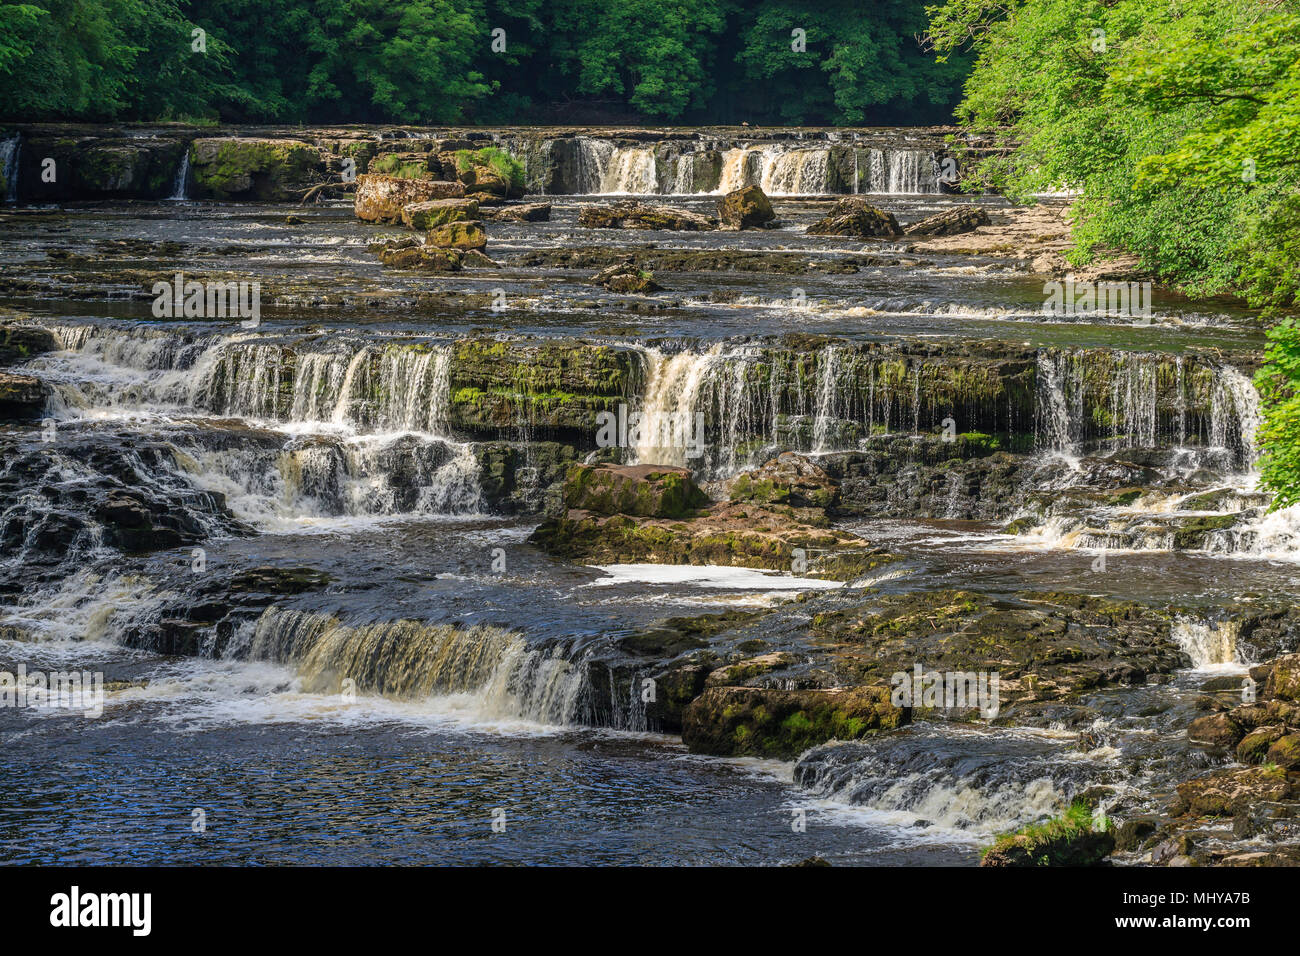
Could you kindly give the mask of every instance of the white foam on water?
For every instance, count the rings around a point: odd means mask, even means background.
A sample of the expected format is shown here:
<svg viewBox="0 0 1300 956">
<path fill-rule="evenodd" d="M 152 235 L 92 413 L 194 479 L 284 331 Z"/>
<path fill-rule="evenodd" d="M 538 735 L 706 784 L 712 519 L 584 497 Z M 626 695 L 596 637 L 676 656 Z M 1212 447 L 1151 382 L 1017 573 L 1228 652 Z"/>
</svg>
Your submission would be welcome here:
<svg viewBox="0 0 1300 956">
<path fill-rule="evenodd" d="M 586 586 L 612 586 L 633 583 L 672 585 L 678 584 L 707 588 L 772 591 L 783 590 L 835 589 L 845 586 L 841 582 L 802 577 L 787 573 L 754 569 L 710 565 L 616 564 L 592 566 L 608 575 Z"/>
</svg>

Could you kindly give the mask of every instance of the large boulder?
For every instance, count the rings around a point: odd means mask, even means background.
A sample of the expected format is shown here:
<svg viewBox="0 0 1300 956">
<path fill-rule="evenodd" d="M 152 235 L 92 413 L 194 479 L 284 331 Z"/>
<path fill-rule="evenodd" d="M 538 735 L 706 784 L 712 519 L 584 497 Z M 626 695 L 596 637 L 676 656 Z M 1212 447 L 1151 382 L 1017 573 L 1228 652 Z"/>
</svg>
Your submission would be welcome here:
<svg viewBox="0 0 1300 956">
<path fill-rule="evenodd" d="M 60 346 L 58 341 L 50 331 L 39 326 L 17 325 L 0 325 L 0 366 L 19 363 L 42 353 L 59 350 Z"/>
<path fill-rule="evenodd" d="M 864 199 L 850 197 L 837 201 L 826 216 L 808 227 L 807 233 L 811 235 L 840 236 L 856 238 L 893 238 L 901 236 L 903 232 L 894 215 L 873 206 Z"/>
<path fill-rule="evenodd" d="M 985 854 L 980 865 L 986 867 L 1089 866 L 1100 864 L 1115 848 L 1115 835 L 1109 830 L 1093 830 L 1086 812 L 1072 811 L 1060 819 L 1029 827 L 1025 831 L 1001 838 Z"/>
<path fill-rule="evenodd" d="M 479 219 L 479 204 L 474 199 L 448 198 L 415 203 L 402 207 L 402 220 L 407 226 L 420 231 L 429 231 L 452 222 L 471 222 Z"/>
<path fill-rule="evenodd" d="M 590 228 L 618 228 L 681 231 L 703 231 L 715 229 L 717 225 L 712 219 L 686 210 L 668 206 L 645 204 L 633 201 L 605 205 L 586 205 L 579 210 L 578 225 Z"/>
<path fill-rule="evenodd" d="M 839 485 L 815 462 L 793 452 L 784 452 L 757 469 L 740 474 L 729 485 L 728 491 L 731 501 L 753 501 L 758 503 L 788 505 L 801 508 L 830 508 L 839 503 Z"/>
<path fill-rule="evenodd" d="M 1177 785 L 1177 794 L 1168 811 L 1174 816 L 1229 816 L 1264 802 L 1273 802 L 1293 797 L 1296 789 L 1282 768 L 1262 766 L 1219 770 Z"/>
<path fill-rule="evenodd" d="M 1280 657 L 1275 661 L 1265 687 L 1265 696 L 1278 698 L 1288 701 L 1300 701 L 1300 654 L 1291 654 Z"/>
<path fill-rule="evenodd" d="M 990 224 L 990 219 L 986 210 L 977 206 L 961 206 L 934 215 L 917 222 L 906 229 L 907 236 L 927 237 L 957 235 L 966 233 Z"/>
<path fill-rule="evenodd" d="M 567 508 L 607 515 L 618 514 L 662 518 L 688 518 L 709 502 L 687 469 L 653 465 L 583 465 L 571 466 L 564 485 L 564 503 Z"/>
<path fill-rule="evenodd" d="M 750 756 L 789 759 L 830 740 L 853 740 L 883 731 L 896 729 L 910 721 L 909 712 L 892 704 L 888 686 L 802 690 L 783 690 L 732 686 L 709 687 L 684 710 L 681 738 L 691 752 L 719 756 Z"/>
<path fill-rule="evenodd" d="M 486 248 L 486 236 L 481 221 L 452 221 L 433 229 L 428 235 L 425 245 L 439 249 L 476 250 L 480 252 Z"/>
<path fill-rule="evenodd" d="M 718 217 L 724 228 L 733 229 L 761 228 L 775 219 L 775 214 L 768 198 L 759 186 L 751 185 L 729 192 L 718 201 Z"/>
<path fill-rule="evenodd" d="M 0 421 L 24 421 L 39 418 L 45 408 L 47 393 L 45 385 L 38 379 L 32 376 L 0 372 Z"/>
<path fill-rule="evenodd" d="M 395 223 L 402 221 L 404 207 L 439 199 L 464 197 L 464 186 L 458 182 L 430 181 L 373 174 L 358 175 L 354 207 L 355 215 L 362 220 L 374 222 Z"/>
<path fill-rule="evenodd" d="M 196 198 L 231 199 L 282 202 L 300 198 L 304 192 L 323 178 L 327 170 L 323 153 L 312 145 L 295 140 L 228 137 L 195 139 L 190 150 L 191 174 L 191 194 Z"/>
<path fill-rule="evenodd" d="M 55 128 L 48 132 L 41 130 L 25 135 L 18 156 L 17 184 L 20 200 L 36 202 L 110 198 L 159 199 L 170 195 L 188 143 L 181 138 L 164 135 L 146 138 L 129 138 L 108 130 L 101 136 L 68 135 L 69 131 Z"/>
</svg>

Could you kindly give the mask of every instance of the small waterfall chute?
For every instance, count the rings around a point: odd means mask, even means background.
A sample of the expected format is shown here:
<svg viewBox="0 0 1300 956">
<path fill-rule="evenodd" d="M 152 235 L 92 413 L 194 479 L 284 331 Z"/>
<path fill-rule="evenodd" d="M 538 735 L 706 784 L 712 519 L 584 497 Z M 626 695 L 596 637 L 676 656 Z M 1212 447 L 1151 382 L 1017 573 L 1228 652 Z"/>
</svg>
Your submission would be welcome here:
<svg viewBox="0 0 1300 956">
<path fill-rule="evenodd" d="M 7 139 L 0 141 L 0 172 L 3 176 L 4 192 L 5 201 L 11 203 L 17 202 L 18 196 L 19 164 L 22 141 L 21 134 L 17 134 Z"/>
<path fill-rule="evenodd" d="M 181 160 L 174 178 L 171 193 L 167 198 L 172 201 L 183 201 L 187 198 L 190 176 L 190 166 L 189 149 L 187 148 L 183 151 Z"/>
</svg>

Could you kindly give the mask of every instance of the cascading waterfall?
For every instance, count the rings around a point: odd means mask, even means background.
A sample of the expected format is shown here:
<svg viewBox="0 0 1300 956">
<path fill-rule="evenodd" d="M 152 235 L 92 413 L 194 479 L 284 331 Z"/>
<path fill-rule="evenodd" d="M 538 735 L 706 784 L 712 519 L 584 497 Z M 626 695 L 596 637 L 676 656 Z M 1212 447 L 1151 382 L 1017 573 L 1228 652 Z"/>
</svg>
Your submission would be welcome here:
<svg viewBox="0 0 1300 956">
<path fill-rule="evenodd" d="M 823 194 L 828 192 L 827 174 L 829 169 L 830 153 L 828 149 L 809 149 L 787 150 L 771 148 L 761 151 L 761 170 L 759 186 L 769 195 L 792 195 Z"/>
<path fill-rule="evenodd" d="M 1036 355 L 1036 439 L 1039 449 L 1075 458 L 1090 446 L 1111 452 L 1127 448 L 1183 448 L 1195 441 L 1198 457 L 1217 466 L 1224 460 L 1238 469 L 1249 472 L 1256 459 L 1255 436 L 1260 420 L 1258 396 L 1249 378 L 1233 367 L 1202 363 L 1191 365 L 1182 357 L 1114 350 L 1043 349 Z"/>
<path fill-rule="evenodd" d="M 12 203 L 17 201 L 18 194 L 19 163 L 21 147 L 21 135 L 16 135 L 0 142 L 0 171 L 3 175 L 5 194 L 5 201 Z"/>
<path fill-rule="evenodd" d="M 1241 628 L 1240 622 L 1231 620 L 1213 622 L 1181 617 L 1172 623 L 1170 636 L 1192 660 L 1194 670 L 1241 670 L 1247 662 L 1242 660 L 1238 645 Z"/>
<path fill-rule="evenodd" d="M 1078 442 L 1073 430 L 1080 417 L 1078 408 L 1072 410 L 1068 404 L 1071 393 L 1081 401 L 1082 393 L 1078 386 L 1070 390 L 1068 383 L 1072 372 L 1076 373 L 1076 380 L 1081 370 L 1078 362 L 1071 362 L 1068 352 L 1055 355 L 1040 351 L 1037 357 L 1037 371 L 1036 380 L 1038 392 L 1036 406 L 1037 417 L 1036 442 L 1041 449 L 1073 458 L 1077 456 Z"/>
<path fill-rule="evenodd" d="M 521 634 L 490 626 L 461 627 L 408 620 L 347 624 L 330 615 L 270 608 L 259 619 L 246 651 L 249 658 L 292 665 L 298 670 L 305 692 L 338 693 L 349 679 L 356 691 L 407 700 L 458 694 L 472 695 L 472 707 L 481 718 L 513 718 L 564 726 L 578 721 L 588 688 L 584 664 L 567 658 L 561 645 L 532 648 Z"/>
<path fill-rule="evenodd" d="M 606 162 L 599 190 L 601 194 L 634 195 L 654 194 L 659 192 L 654 151 L 648 148 L 617 148 Z"/>
<path fill-rule="evenodd" d="M 781 196 L 851 193 L 939 194 L 936 149 L 841 146 L 830 140 L 821 146 L 798 143 L 761 144 L 741 143 L 728 146 L 704 142 L 685 146 L 620 145 L 613 141 L 585 136 L 575 138 L 565 176 L 566 187 L 575 193 L 617 195 L 699 195 L 720 194 L 749 185 L 759 185 L 768 195 Z M 716 181 L 706 174 L 706 161 L 717 169 Z M 535 155 L 546 156 L 556 153 L 543 147 Z"/>
<path fill-rule="evenodd" d="M 189 148 L 182 153 L 182 158 L 173 182 L 172 192 L 168 199 L 174 201 L 184 201 L 187 197 L 190 174 Z"/>
<path fill-rule="evenodd" d="M 1061 740 L 1030 734 L 998 734 L 941 727 L 886 736 L 870 743 L 827 745 L 804 754 L 794 768 L 794 782 L 821 799 L 887 814 L 896 824 L 909 825 L 921 820 L 945 829 L 985 834 L 1001 832 L 1033 820 L 1060 812 L 1074 795 L 1108 772 L 1106 765 L 1086 759 L 1071 759 L 1070 748 Z"/>
<path fill-rule="evenodd" d="M 616 148 L 612 142 L 579 136 L 576 141 L 577 145 L 577 193 L 582 194 L 595 194 L 601 192 L 605 174 Z"/>
<path fill-rule="evenodd" d="M 310 351 L 255 341 L 243 336 L 203 337 L 144 329 L 121 330 L 86 326 L 56 329 L 56 335 L 73 353 L 55 365 L 56 411 L 71 419 L 99 409 L 172 406 L 184 416 L 187 409 L 204 409 L 219 415 L 292 423 L 299 435 L 283 446 L 252 441 L 240 447 L 193 445 L 182 458 L 181 469 L 198 488 L 223 494 L 240 519 L 268 530 L 294 527 L 294 521 L 324 517 L 412 514 L 473 514 L 481 511 L 480 465 L 470 446 L 448 437 L 450 351 L 448 347 L 419 345 L 364 345 L 354 350 Z"/>
</svg>

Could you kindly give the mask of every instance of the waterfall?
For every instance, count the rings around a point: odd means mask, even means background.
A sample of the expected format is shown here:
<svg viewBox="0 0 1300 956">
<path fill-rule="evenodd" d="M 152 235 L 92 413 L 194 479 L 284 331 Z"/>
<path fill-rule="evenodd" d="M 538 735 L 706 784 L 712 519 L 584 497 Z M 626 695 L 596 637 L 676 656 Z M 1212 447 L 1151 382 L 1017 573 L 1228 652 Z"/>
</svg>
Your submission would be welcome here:
<svg viewBox="0 0 1300 956">
<path fill-rule="evenodd" d="M 645 393 L 640 411 L 647 427 L 640 429 L 631 451 L 631 463 L 670 465 L 680 467 L 688 465 L 685 447 L 677 443 L 663 444 L 664 430 L 661 426 L 665 423 L 690 421 L 698 407 L 700 390 L 710 372 L 721 356 L 720 344 L 706 353 L 684 351 L 668 357 L 655 348 L 643 351 Z"/>
<path fill-rule="evenodd" d="M 694 192 L 695 163 L 695 153 L 683 153 L 674 158 L 674 175 L 671 193 L 677 195 L 687 195 Z"/>
<path fill-rule="evenodd" d="M 642 195 L 658 193 L 658 186 L 654 150 L 643 147 L 617 148 L 606 162 L 601 179 L 599 192 L 603 194 L 626 195 Z"/>
<path fill-rule="evenodd" d="M 1079 369 L 1078 363 L 1071 363 L 1068 351 L 1056 354 L 1040 351 L 1037 356 L 1036 443 L 1040 449 L 1061 454 L 1071 459 L 1077 458 L 1078 442 L 1072 435 L 1073 427 L 1079 416 L 1068 407 L 1067 384 L 1072 366 Z M 1073 392 L 1081 397 L 1081 390 L 1075 388 Z"/>
<path fill-rule="evenodd" d="M 911 729 L 867 742 L 823 745 L 802 755 L 793 771 L 794 782 L 820 799 L 879 812 L 896 825 L 906 825 L 921 819 L 938 828 L 992 835 L 1062 810 L 1072 795 L 1094 782 L 1098 768 L 1072 749 L 1066 741 L 1039 736 L 997 734 L 945 727 Z"/>
<path fill-rule="evenodd" d="M 836 415 L 837 407 L 836 403 L 839 368 L 839 349 L 835 346 L 829 346 L 820 353 L 817 372 L 817 401 L 813 435 L 812 452 L 822 452 L 828 450 L 827 437 L 828 430 L 833 417 L 842 417 Z"/>
<path fill-rule="evenodd" d="M 936 171 L 935 154 L 932 150 L 870 148 L 868 152 L 867 183 L 862 192 L 888 194 L 935 194 L 940 192 Z M 854 153 L 855 171 L 855 185 L 858 179 L 858 160 L 856 149 Z"/>
<path fill-rule="evenodd" d="M 829 149 L 808 149 L 786 150 L 775 147 L 760 152 L 761 161 L 760 186 L 769 195 L 795 195 L 824 194 L 828 192 L 828 176 L 830 153 Z"/>
<path fill-rule="evenodd" d="M 1258 394 L 1251 380 L 1234 367 L 1219 367 L 1211 408 L 1210 444 L 1214 447 L 1226 448 L 1240 452 L 1247 466 L 1253 466 L 1258 457 L 1256 434 L 1262 420 Z"/>
<path fill-rule="evenodd" d="M 13 203 L 17 201 L 18 196 L 19 163 L 21 147 L 21 135 L 17 134 L 0 142 L 0 172 L 3 176 L 6 202 Z"/>
<path fill-rule="evenodd" d="M 546 165 L 548 156 L 565 157 L 569 164 L 563 177 L 568 190 L 578 194 L 630 195 L 715 195 L 756 184 L 771 196 L 826 195 L 838 193 L 935 194 L 941 192 L 937 176 L 938 147 L 930 149 L 909 147 L 838 145 L 840 138 L 802 139 L 796 142 L 747 142 L 727 144 L 701 140 L 687 143 L 623 145 L 608 139 L 579 135 L 565 150 L 551 150 L 546 143 L 527 152 Z M 707 174 L 700 158 L 708 156 Z M 712 180 L 712 168 L 719 169 L 716 181 Z M 547 178 L 538 174 L 539 185 Z"/>
<path fill-rule="evenodd" d="M 1238 640 L 1241 628 L 1240 622 L 1230 620 L 1218 622 L 1199 621 L 1184 617 L 1178 617 L 1171 626 L 1170 636 L 1191 659 L 1195 670 L 1229 670 L 1240 671 L 1244 665 L 1238 650 Z"/>
<path fill-rule="evenodd" d="M 186 200 L 190 174 L 190 166 L 189 151 L 188 146 L 184 151 L 176 174 L 174 178 L 172 190 L 169 200 L 179 201 Z"/>
<path fill-rule="evenodd" d="M 1215 465 L 1250 470 L 1256 458 L 1255 435 L 1260 422 L 1259 398 L 1249 378 L 1237 369 L 1202 359 L 1104 349 L 1043 349 L 1036 354 L 1036 440 L 1040 449 L 1076 457 L 1090 447 L 1114 452 L 1128 448 L 1184 448 L 1190 440 L 1199 446 L 1191 457 Z"/>
<path fill-rule="evenodd" d="M 305 691 L 317 693 L 339 693 L 347 680 L 356 691 L 401 699 L 416 699 L 457 694 L 470 694 L 473 708 L 481 718 L 518 718 L 555 725 L 568 725 L 581 718 L 580 706 L 588 689 L 585 666 L 566 657 L 561 646 L 531 647 L 521 634 L 486 625 L 466 627 L 407 620 L 346 624 L 329 615 L 271 608 L 259 619 L 246 652 L 250 658 L 296 666 Z"/>
<path fill-rule="evenodd" d="M 750 169 L 750 157 L 759 155 L 757 150 L 745 148 L 728 149 L 723 155 L 723 162 L 719 186 L 717 192 L 724 194 L 751 184 Z"/>
<path fill-rule="evenodd" d="M 613 143 L 588 137 L 577 137 L 576 142 L 577 147 L 576 164 L 577 194 L 599 194 L 602 190 L 606 171 L 615 148 Z"/>
</svg>

